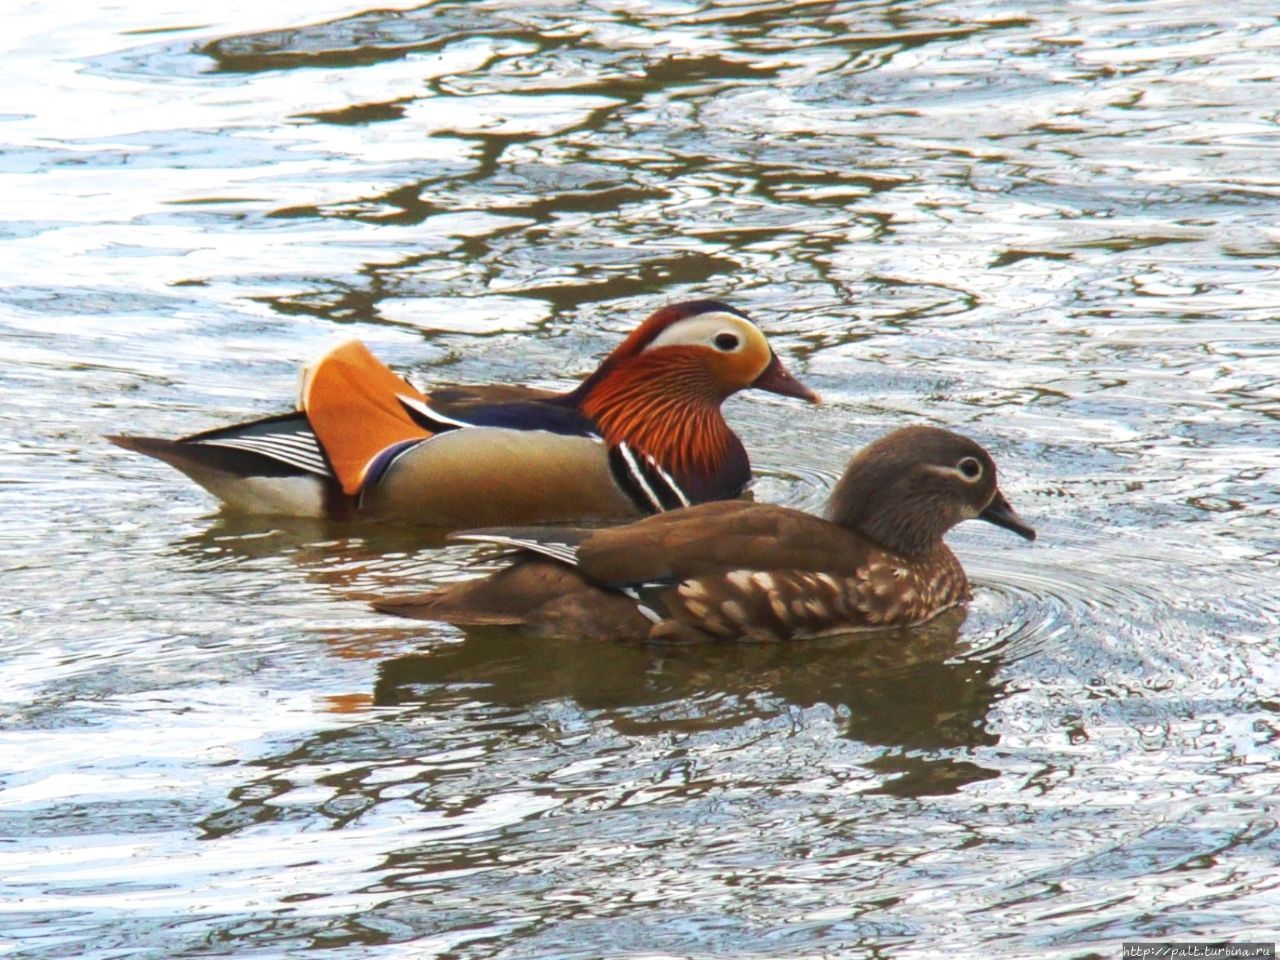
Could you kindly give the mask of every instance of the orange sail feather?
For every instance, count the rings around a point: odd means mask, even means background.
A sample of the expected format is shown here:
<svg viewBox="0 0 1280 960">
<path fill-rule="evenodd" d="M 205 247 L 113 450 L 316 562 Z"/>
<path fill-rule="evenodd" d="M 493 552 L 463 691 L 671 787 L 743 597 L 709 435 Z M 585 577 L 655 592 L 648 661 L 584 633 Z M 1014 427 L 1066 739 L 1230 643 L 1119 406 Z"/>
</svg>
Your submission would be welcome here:
<svg viewBox="0 0 1280 960">
<path fill-rule="evenodd" d="M 407 440 L 428 438 L 433 434 L 415 422 L 398 399 L 401 395 L 424 403 L 427 397 L 383 364 L 359 340 L 350 340 L 335 347 L 303 371 L 299 394 L 299 408 L 306 416 L 327 455 L 345 493 L 355 495 L 362 487 L 368 466 L 381 451 L 394 444 Z"/>
</svg>

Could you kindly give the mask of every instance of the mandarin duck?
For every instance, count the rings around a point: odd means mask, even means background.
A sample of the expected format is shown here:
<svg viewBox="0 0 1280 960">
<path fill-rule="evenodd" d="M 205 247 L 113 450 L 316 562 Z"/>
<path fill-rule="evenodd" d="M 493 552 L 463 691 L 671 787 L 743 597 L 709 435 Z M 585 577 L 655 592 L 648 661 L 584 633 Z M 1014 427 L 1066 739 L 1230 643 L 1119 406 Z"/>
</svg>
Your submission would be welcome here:
<svg viewBox="0 0 1280 960">
<path fill-rule="evenodd" d="M 965 572 L 942 536 L 963 519 L 979 518 L 1033 540 L 1036 532 L 1017 515 L 999 489 L 993 459 L 977 442 L 938 428 L 915 426 L 895 430 L 855 454 L 829 499 L 825 519 L 787 507 L 740 501 L 708 503 L 609 529 L 502 528 L 459 533 L 450 538 L 519 550 L 514 563 L 486 578 L 450 585 L 422 596 L 376 601 L 375 608 L 392 614 L 468 626 L 504 626 L 532 636 L 669 640 L 735 640 L 772 641 L 837 634 L 860 629 L 916 626 L 971 599 Z"/>
<path fill-rule="evenodd" d="M 722 402 L 740 389 L 755 388 L 819 403 L 818 395 L 791 376 L 754 323 L 743 313 L 718 301 L 702 300 L 664 306 L 638 327 L 577 388 L 560 394 L 518 386 L 450 387 L 423 393 L 379 362 L 359 340 L 341 344 L 303 371 L 297 411 L 172 440 L 133 436 L 109 436 L 112 443 L 167 461 L 235 509 L 251 513 L 344 519 L 372 517 L 453 529 L 495 524 L 628 520 L 654 512 L 741 495 L 751 477 L 747 452 L 720 412 Z"/>
</svg>

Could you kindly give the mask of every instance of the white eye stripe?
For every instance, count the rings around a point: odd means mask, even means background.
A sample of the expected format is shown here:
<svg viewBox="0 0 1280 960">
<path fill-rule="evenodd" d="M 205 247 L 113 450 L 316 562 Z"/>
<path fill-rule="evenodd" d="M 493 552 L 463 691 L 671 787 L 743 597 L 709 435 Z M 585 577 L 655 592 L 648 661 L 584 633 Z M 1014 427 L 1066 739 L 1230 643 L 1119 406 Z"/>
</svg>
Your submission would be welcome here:
<svg viewBox="0 0 1280 960">
<path fill-rule="evenodd" d="M 686 318 L 674 323 L 655 338 L 645 349 L 650 350 L 667 346 L 700 344 L 717 347 L 716 340 L 721 336 L 732 336 L 738 339 L 737 350 L 757 339 L 763 342 L 763 334 L 747 319 L 721 311 L 713 311 Z"/>
<path fill-rule="evenodd" d="M 966 461 L 971 460 L 978 466 L 978 473 L 968 476 L 959 466 L 951 467 L 932 464 L 926 464 L 922 467 L 929 472 L 942 476 L 952 476 L 957 477 L 967 484 L 975 483 L 983 477 L 983 470 L 981 464 L 972 458 L 966 458 Z"/>
</svg>

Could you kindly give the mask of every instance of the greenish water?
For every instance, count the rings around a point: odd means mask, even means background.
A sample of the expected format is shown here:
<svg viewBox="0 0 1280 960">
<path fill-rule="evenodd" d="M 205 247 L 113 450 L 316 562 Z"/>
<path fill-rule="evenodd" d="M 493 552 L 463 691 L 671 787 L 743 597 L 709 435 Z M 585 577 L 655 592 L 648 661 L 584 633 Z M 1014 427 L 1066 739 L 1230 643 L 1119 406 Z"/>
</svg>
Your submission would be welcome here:
<svg viewBox="0 0 1280 960">
<path fill-rule="evenodd" d="M 1280 175 L 1276 168 L 1280 25 L 1268 3 L 686 2 L 481 2 L 361 9 L 336 2 L 95 7 L 0 10 L 7 82 L 0 112 L 0 663 L 0 953 L 15 958 L 289 957 L 315 950 L 353 957 L 719 957 L 850 956 L 1117 957 L 1125 939 L 1279 939 L 1280 637 Z M 471 574 L 469 551 L 428 547 L 401 530 L 237 521 L 172 470 L 105 444 L 107 432 L 176 435 L 290 407 L 298 367 L 341 338 L 356 336 L 418 381 L 573 383 L 656 305 L 688 297 L 718 296 L 751 313 L 828 405 L 815 411 L 769 395 L 735 398 L 725 411 L 753 454 L 759 498 L 817 509 L 852 449 L 903 422 L 931 422 L 979 437 L 996 455 L 1008 497 L 1041 534 L 1035 546 L 971 523 L 950 538 L 977 585 L 962 637 L 680 650 L 529 642 L 380 617 L 366 599 Z"/>
</svg>

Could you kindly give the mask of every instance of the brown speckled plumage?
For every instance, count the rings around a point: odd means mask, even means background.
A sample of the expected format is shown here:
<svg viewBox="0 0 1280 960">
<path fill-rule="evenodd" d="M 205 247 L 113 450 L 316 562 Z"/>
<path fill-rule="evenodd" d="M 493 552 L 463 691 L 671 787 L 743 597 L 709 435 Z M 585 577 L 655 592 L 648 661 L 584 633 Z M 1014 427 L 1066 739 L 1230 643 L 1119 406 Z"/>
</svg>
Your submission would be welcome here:
<svg viewBox="0 0 1280 960">
<path fill-rule="evenodd" d="M 969 583 L 959 562 L 941 537 L 961 519 L 983 518 L 1032 539 L 1035 532 L 1018 518 L 999 491 L 991 457 L 973 441 L 935 428 L 915 427 L 897 430 L 854 456 L 830 500 L 827 520 L 781 506 L 724 501 L 662 514 L 622 527 L 601 531 L 530 528 L 472 532 L 460 538 L 517 547 L 524 551 L 514 564 L 488 578 L 448 587 L 424 596 L 384 602 L 378 608 L 400 615 L 465 624 L 507 624 L 533 634 L 683 641 L 700 639 L 769 641 L 818 636 L 853 630 L 916 625 L 970 599 Z"/>
</svg>

